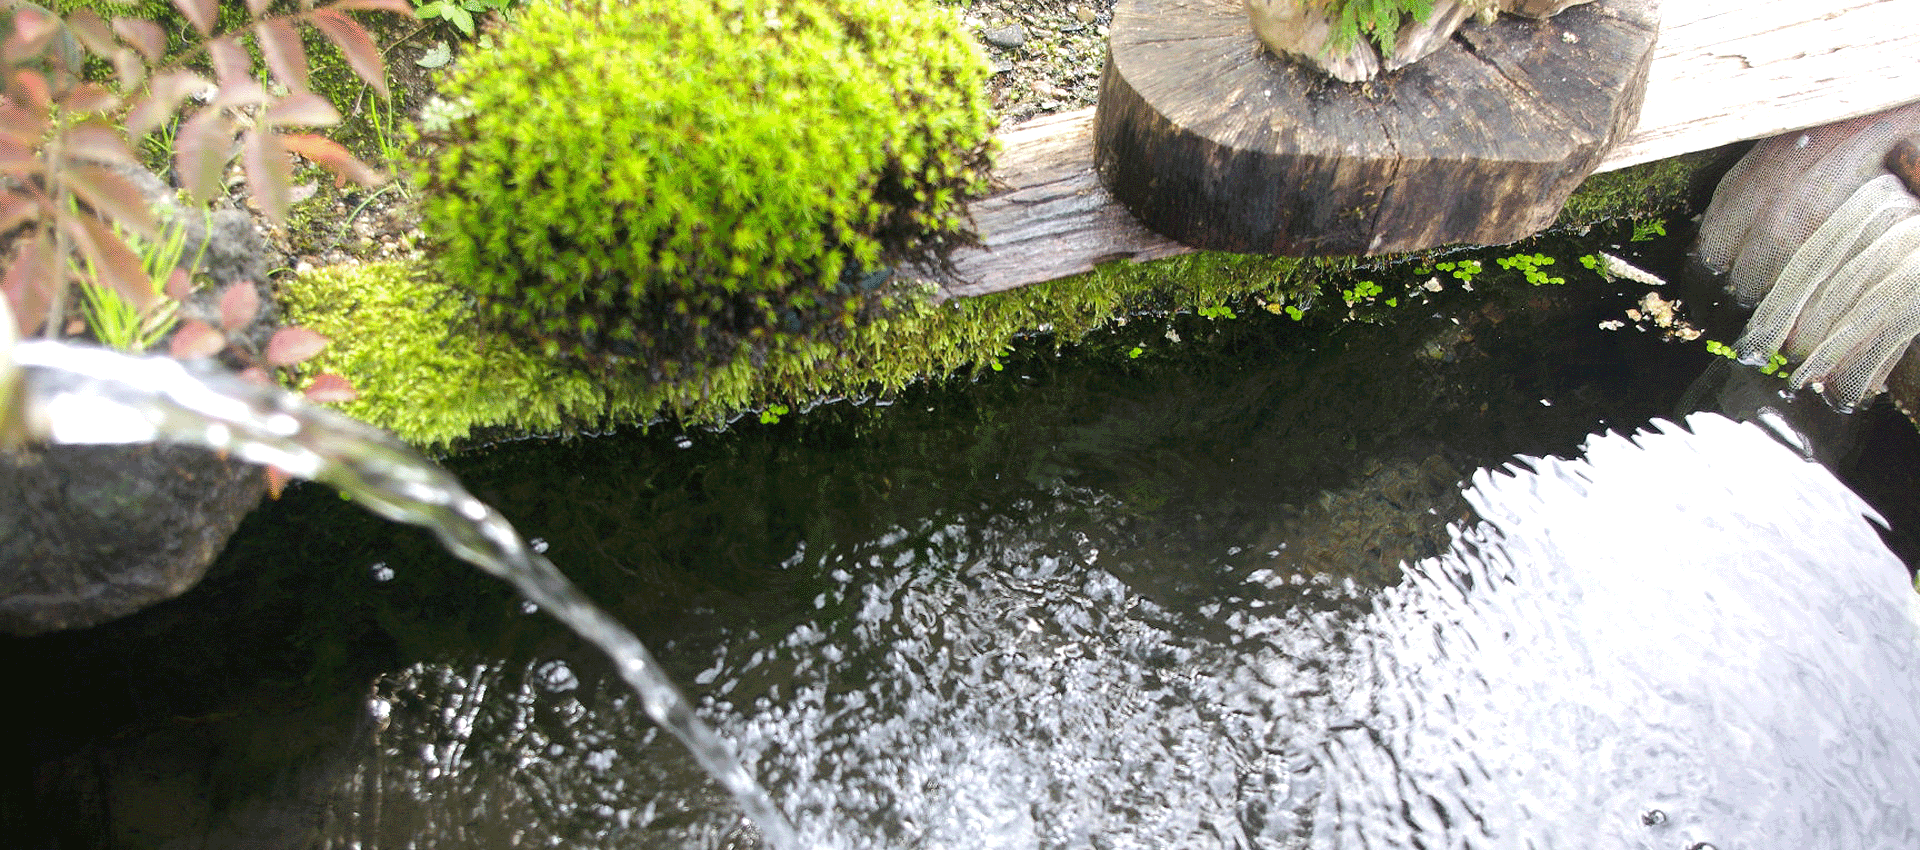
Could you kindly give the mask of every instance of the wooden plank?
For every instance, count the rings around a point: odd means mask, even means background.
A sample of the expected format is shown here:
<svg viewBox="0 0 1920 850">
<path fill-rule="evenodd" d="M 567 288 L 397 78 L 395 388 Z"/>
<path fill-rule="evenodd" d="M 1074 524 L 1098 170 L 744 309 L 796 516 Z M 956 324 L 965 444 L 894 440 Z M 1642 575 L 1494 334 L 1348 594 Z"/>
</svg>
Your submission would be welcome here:
<svg viewBox="0 0 1920 850">
<path fill-rule="evenodd" d="M 1920 99 L 1920 0 L 1681 0 L 1662 7 L 1663 23 L 1638 127 L 1600 167 L 1606 170 L 1856 117 Z"/>
<path fill-rule="evenodd" d="M 1662 10 L 1663 23 L 1638 126 L 1598 167 L 1602 171 L 1853 117 L 1920 99 L 1920 0 L 1672 0 Z M 977 295 L 1079 274 L 1107 260 L 1151 260 L 1192 250 L 1142 227 L 1101 185 L 1093 169 L 1092 108 L 1034 119 L 1001 135 L 1002 151 L 995 173 L 997 191 L 970 206 L 983 247 L 956 252 L 952 274 L 918 273 L 940 285 L 943 298 Z"/>
<path fill-rule="evenodd" d="M 1089 271 L 1099 263 L 1120 259 L 1143 261 L 1185 253 L 1193 250 L 1148 230 L 1102 186 L 1092 163 L 1092 108 L 1033 119 L 999 136 L 1003 147 L 993 173 L 997 191 L 969 206 L 983 246 L 955 252 L 952 275 L 922 275 L 940 282 L 942 298 L 985 294 Z"/>
</svg>

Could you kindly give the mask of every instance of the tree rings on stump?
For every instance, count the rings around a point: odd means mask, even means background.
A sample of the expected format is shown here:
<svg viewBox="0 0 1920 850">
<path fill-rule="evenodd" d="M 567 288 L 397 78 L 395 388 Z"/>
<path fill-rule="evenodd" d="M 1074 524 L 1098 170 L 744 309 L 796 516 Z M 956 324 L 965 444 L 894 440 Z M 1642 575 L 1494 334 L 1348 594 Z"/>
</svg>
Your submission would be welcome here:
<svg viewBox="0 0 1920 850">
<path fill-rule="evenodd" d="M 1416 250 L 1448 243 L 1505 244 L 1548 227 L 1573 190 L 1636 123 L 1658 27 L 1656 0 L 1596 0 L 1540 21 L 1503 16 L 1491 25 L 1470 22 L 1445 46 L 1419 62 L 1364 83 L 1348 84 L 1270 54 L 1252 31 L 1242 0 L 1118 0 L 1113 13 L 1109 53 L 1095 118 L 1096 163 L 1110 191 L 1152 229 L 1194 247 L 1245 253 L 1366 254 Z"/>
</svg>

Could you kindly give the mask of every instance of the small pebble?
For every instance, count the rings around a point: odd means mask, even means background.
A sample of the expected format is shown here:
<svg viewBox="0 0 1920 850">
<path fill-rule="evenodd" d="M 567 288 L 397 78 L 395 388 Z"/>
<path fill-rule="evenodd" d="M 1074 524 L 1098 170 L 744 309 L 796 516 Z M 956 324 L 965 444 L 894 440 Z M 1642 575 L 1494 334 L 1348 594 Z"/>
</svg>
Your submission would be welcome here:
<svg viewBox="0 0 1920 850">
<path fill-rule="evenodd" d="M 983 35 L 986 41 L 993 46 L 1005 49 L 1016 49 L 1024 45 L 1028 39 L 1027 29 L 1021 24 L 1015 23 L 1004 26 L 991 28 L 984 31 Z"/>
<path fill-rule="evenodd" d="M 1073 7 L 1073 13 L 1078 20 L 1084 24 L 1090 24 L 1096 19 L 1096 14 L 1091 8 L 1081 5 L 1077 5 Z"/>
</svg>

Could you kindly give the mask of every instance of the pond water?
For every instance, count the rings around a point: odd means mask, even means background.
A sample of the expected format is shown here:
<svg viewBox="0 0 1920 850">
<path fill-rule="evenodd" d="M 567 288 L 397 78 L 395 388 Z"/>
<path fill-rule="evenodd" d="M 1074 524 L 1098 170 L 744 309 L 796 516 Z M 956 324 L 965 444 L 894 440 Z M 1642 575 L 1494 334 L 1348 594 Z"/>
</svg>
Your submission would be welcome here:
<svg viewBox="0 0 1920 850">
<path fill-rule="evenodd" d="M 979 379 L 916 388 L 887 403 L 841 403 L 721 433 L 624 432 L 582 441 L 509 443 L 452 459 L 451 469 L 646 642 L 813 846 L 875 848 L 1902 847 L 1920 846 L 1920 640 L 1903 571 L 1847 492 L 1757 429 L 1701 419 L 1687 433 L 1587 442 L 1710 403 L 1746 404 L 1737 388 L 1693 386 L 1714 358 L 1651 332 L 1601 329 L 1647 290 L 1626 282 L 1533 287 L 1488 277 L 1479 288 L 1397 308 L 1389 322 L 1329 328 L 1243 308 L 1239 318 L 1143 317 L 1063 354 L 1039 339 Z M 755 847 L 755 832 L 680 746 L 653 727 L 597 652 L 415 531 L 380 522 L 325 489 L 303 486 L 250 518 L 204 586 L 180 600 L 87 634 L 0 642 L 24 694 L 0 825 L 25 847 L 322 848 Z M 1886 542 L 1910 553 L 1913 429 L 1885 410 L 1833 427 L 1815 412 L 1795 415 L 1895 527 Z M 1586 443 L 1589 460 L 1478 478 L 1517 455 L 1577 457 Z M 1564 264 L 1595 246 L 1547 243 Z"/>
</svg>

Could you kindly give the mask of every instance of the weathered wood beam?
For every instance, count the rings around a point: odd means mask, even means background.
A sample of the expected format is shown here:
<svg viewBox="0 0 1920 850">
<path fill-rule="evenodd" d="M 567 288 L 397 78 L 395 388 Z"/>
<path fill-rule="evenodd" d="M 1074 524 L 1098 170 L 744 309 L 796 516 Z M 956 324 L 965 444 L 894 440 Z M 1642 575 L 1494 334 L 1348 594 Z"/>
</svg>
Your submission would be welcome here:
<svg viewBox="0 0 1920 850">
<path fill-rule="evenodd" d="M 1920 99 L 1920 0 L 1677 0 L 1666 5 L 1638 126 L 1600 164 L 1602 171 L 1832 122 Z M 954 275 L 926 275 L 940 283 L 944 298 L 978 295 L 1082 273 L 1107 260 L 1152 260 L 1192 250 L 1145 229 L 1101 186 L 1093 164 L 1092 108 L 1035 119 L 1003 134 L 995 192 L 970 207 L 984 246 L 956 253 Z"/>
</svg>

